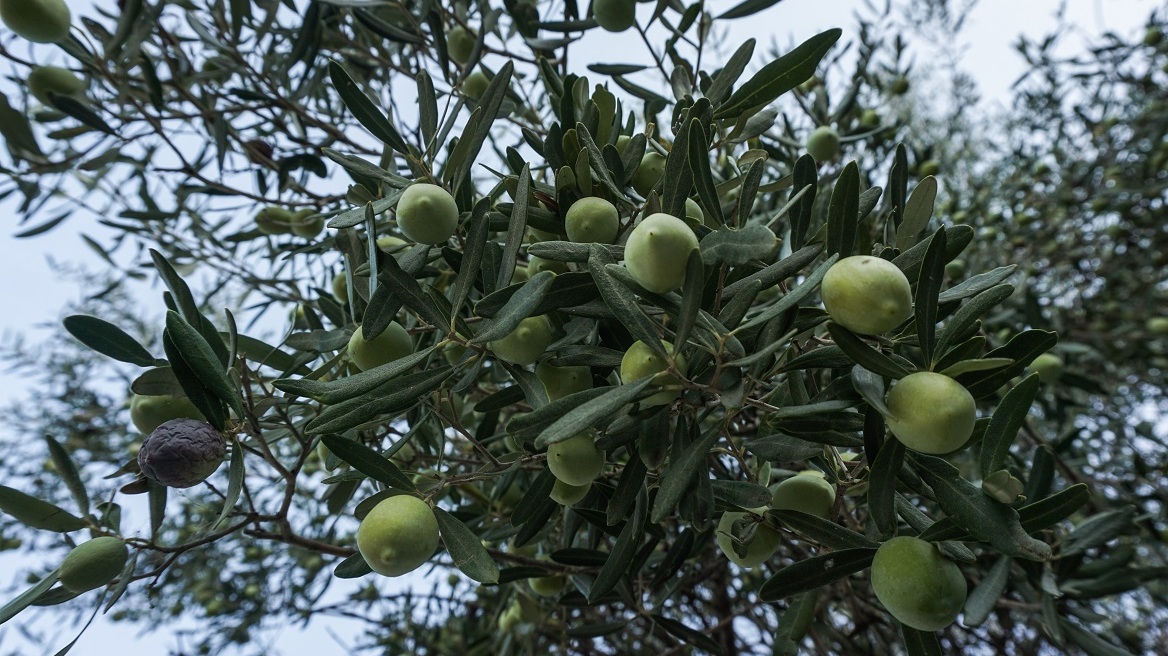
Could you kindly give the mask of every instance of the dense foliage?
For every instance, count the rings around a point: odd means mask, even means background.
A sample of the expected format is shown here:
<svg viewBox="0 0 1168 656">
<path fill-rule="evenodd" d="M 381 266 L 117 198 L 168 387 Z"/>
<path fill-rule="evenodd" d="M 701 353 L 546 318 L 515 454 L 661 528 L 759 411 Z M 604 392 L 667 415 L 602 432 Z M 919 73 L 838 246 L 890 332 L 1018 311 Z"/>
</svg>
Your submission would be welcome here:
<svg viewBox="0 0 1168 656">
<path fill-rule="evenodd" d="M 199 622 L 191 652 L 263 652 L 263 629 L 295 620 L 360 619 L 367 629 L 353 648 L 390 654 L 673 653 L 1148 653 L 1164 640 L 1163 434 L 1157 435 L 1168 334 L 1165 280 L 1168 46 L 1153 15 L 1142 43 L 1111 36 L 1076 61 L 1054 57 L 1056 40 L 1021 46 L 1033 67 L 1009 121 L 986 123 L 960 103 L 933 109 L 927 79 L 915 79 L 893 12 L 770 48 L 723 39 L 726 23 L 781 18 L 786 7 L 762 0 L 716 9 L 699 3 L 363 2 L 126 2 L 72 20 L 70 36 L 35 50 L 5 31 L 0 48 L 23 92 L 0 102 L 0 127 L 9 155 L 0 194 L 21 204 L 20 238 L 52 239 L 78 232 L 109 266 L 99 277 L 76 273 L 91 294 L 63 320 L 62 340 L 42 353 L 14 347 L 8 357 L 37 381 L 40 403 L 11 411 L 0 496 L 2 543 L 41 563 L 0 611 L 0 622 L 20 622 L 30 613 L 106 612 L 122 621 Z M 652 64 L 578 60 L 603 30 L 646 50 Z M 140 279 L 165 288 L 150 309 L 136 306 Z M 961 24 L 946 2 L 931 2 L 945 30 Z M 958 101 L 969 91 L 959 71 L 951 71 Z"/>
</svg>

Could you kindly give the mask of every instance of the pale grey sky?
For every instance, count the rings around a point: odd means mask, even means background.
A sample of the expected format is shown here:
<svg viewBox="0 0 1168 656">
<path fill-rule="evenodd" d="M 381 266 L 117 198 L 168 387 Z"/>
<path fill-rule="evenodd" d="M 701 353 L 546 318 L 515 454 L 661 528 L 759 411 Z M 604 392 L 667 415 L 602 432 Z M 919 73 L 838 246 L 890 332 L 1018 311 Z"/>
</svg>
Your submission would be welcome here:
<svg viewBox="0 0 1168 656">
<path fill-rule="evenodd" d="M 64 336 L 59 324 L 62 306 L 79 298 L 80 292 L 68 282 L 54 279 L 46 262 L 51 258 L 85 264 L 99 270 L 103 265 L 77 234 L 83 231 L 100 241 L 104 230 L 90 218 L 72 222 L 43 238 L 16 240 L 10 236 L 19 231 L 13 198 L 0 202 L 4 219 L 0 226 L 0 280 L 5 280 L 4 302 L 7 308 L 20 308 L 0 316 L 0 333 L 22 333 L 33 341 Z M 971 16 L 957 46 L 964 49 L 963 67 L 974 76 L 989 107 L 1002 105 L 1009 98 L 1009 86 L 1024 69 L 1012 46 L 1020 33 L 1042 36 L 1055 27 L 1054 12 L 1060 4 L 1057 0 L 982 0 Z M 762 47 L 772 35 L 780 45 L 797 42 L 830 27 L 845 27 L 845 34 L 854 27 L 853 12 L 861 0 L 786 0 L 759 17 L 730 22 L 731 39 L 758 38 Z M 1161 5 L 1155 0 L 1071 0 L 1065 19 L 1086 36 L 1109 30 L 1134 36 L 1153 7 Z M 162 654 L 175 645 L 168 632 L 139 636 L 142 627 L 111 622 L 99 617 L 74 650 L 74 654 L 102 654 L 110 644 L 133 645 L 132 653 Z M 307 630 L 289 629 L 276 638 L 272 648 L 286 654 L 341 653 L 340 645 L 328 634 L 353 635 L 358 626 L 331 620 L 314 622 Z M 596 61 L 629 63 L 646 62 L 644 48 L 638 40 L 597 30 L 588 34 L 574 49 L 573 60 L 583 68 L 592 52 Z M 43 565 L 36 556 L 0 554 L 0 589 L 24 578 L 21 569 Z M 0 401 L 25 397 L 21 379 L 0 371 Z M 30 648 L 10 626 L 0 627 L 0 653 Z M 75 15 L 93 14 L 92 3 L 70 0 Z M 75 630 L 63 630 L 50 647 L 60 647 L 73 637 Z M 41 620 L 30 625 L 37 630 L 55 632 L 52 626 Z M 918 58 L 932 57 L 927 44 L 919 44 Z M 651 3 L 637 7 L 642 18 L 652 11 Z M 716 2 L 718 6 L 730 7 L 738 0 Z M 38 47 L 37 52 L 46 56 L 53 49 Z M 152 303 L 156 305 L 157 291 L 151 291 Z M 760 33 L 760 28 L 769 28 L 770 34 Z M 22 616 L 12 623 L 28 621 Z M 0 442 L 11 437 L 0 435 Z"/>
</svg>

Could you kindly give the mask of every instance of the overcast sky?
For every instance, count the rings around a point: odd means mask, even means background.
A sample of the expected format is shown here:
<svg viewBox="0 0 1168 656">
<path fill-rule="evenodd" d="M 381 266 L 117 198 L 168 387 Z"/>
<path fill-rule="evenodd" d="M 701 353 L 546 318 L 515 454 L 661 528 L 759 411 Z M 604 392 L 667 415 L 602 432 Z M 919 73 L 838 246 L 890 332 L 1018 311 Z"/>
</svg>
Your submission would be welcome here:
<svg viewBox="0 0 1168 656">
<path fill-rule="evenodd" d="M 79 291 L 68 282 L 54 279 L 47 264 L 49 258 L 84 263 L 98 271 L 103 265 L 78 237 L 82 230 L 101 240 L 101 228 L 90 220 L 74 221 L 42 238 L 18 240 L 10 236 L 18 231 L 15 195 L 0 203 L 0 279 L 5 281 L 3 302 L 8 311 L 0 315 L 0 334 L 23 333 L 32 341 L 65 335 L 59 324 L 63 306 L 79 299 Z M 963 68 L 975 77 L 989 110 L 1007 103 L 1010 85 L 1022 71 L 1022 62 L 1012 47 L 1021 32 L 1035 37 L 1047 34 L 1057 24 L 1052 16 L 1061 3 L 1056 0 L 983 0 L 971 16 L 958 44 L 951 45 L 963 53 Z M 732 39 L 758 38 L 764 45 L 773 34 L 760 34 L 758 29 L 782 26 L 773 36 L 780 45 L 801 41 L 829 27 L 844 27 L 846 40 L 854 27 L 853 10 L 862 4 L 857 0 L 786 0 L 759 17 L 731 22 Z M 1138 34 L 1149 11 L 1163 3 L 1152 0 L 1071 0 L 1065 19 L 1082 35 L 1096 35 L 1108 30 L 1128 35 Z M 163 654 L 175 644 L 168 634 L 138 637 L 141 627 L 112 623 L 99 618 L 74 650 L 76 654 L 102 654 L 110 644 L 134 644 L 133 653 Z M 614 35 L 596 30 L 573 48 L 574 61 L 587 63 L 591 52 L 595 61 L 634 63 L 645 56 L 641 44 L 625 35 Z M 291 628 L 276 643 L 284 654 L 335 653 L 338 645 L 317 622 L 306 632 Z M 11 576 L 7 573 L 39 563 L 17 560 L 11 555 L 0 555 L 0 591 L 24 575 Z M 23 396 L 22 380 L 0 371 L 0 404 Z M 0 630 L 0 654 L 19 648 L 19 638 L 9 625 Z M 93 15 L 91 3 L 69 0 L 75 14 Z M 638 13 L 643 18 L 652 11 L 652 4 L 639 4 Z M 735 2 L 714 1 L 708 4 L 721 8 L 732 6 Z M 51 646 L 58 647 L 73 637 L 69 632 Z M 0 442 L 14 436 L 0 434 Z M 158 306 L 156 293 L 152 294 L 153 303 Z M 37 52 L 53 53 L 47 48 Z"/>
</svg>

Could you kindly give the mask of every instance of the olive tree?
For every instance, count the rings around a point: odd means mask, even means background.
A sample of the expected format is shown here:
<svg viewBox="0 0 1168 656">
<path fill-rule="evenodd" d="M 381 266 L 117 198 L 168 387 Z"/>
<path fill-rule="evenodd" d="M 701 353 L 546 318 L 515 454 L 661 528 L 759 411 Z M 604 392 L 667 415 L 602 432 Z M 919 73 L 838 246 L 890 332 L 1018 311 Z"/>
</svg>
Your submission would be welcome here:
<svg viewBox="0 0 1168 656">
<path fill-rule="evenodd" d="M 1132 588 L 1163 575 L 1148 524 L 1133 526 L 1132 491 L 1059 454 L 1066 436 L 1047 433 L 1050 358 L 1059 334 L 1012 311 L 1019 266 L 981 244 L 986 235 L 935 208 L 940 161 L 916 139 L 911 67 L 891 13 L 773 46 L 724 40 L 725 25 L 781 17 L 785 8 L 757 0 L 715 10 L 700 3 L 597 0 L 593 3 L 251 2 L 165 4 L 132 0 L 73 21 L 53 53 L 68 66 L 49 70 L 6 34 L 0 50 L 30 92 L 6 98 L 0 125 L 9 154 L 4 194 L 21 200 L 22 238 L 55 238 L 97 215 L 105 237 L 84 236 L 110 266 L 85 304 L 63 319 L 64 343 L 43 379 L 53 403 L 13 414 L 15 448 L 0 495 L 0 526 L 16 529 L 42 567 L 0 612 L 3 623 L 45 606 L 158 622 L 190 616 L 209 628 L 195 646 L 204 654 L 251 641 L 267 624 L 335 615 L 367 622 L 360 648 L 387 653 L 912 653 L 1151 649 L 1164 618 L 1152 614 L 1145 635 L 1099 630 L 1146 593 Z M 603 29 L 644 47 L 650 64 L 570 58 Z M 165 287 L 150 322 L 127 295 L 128 281 L 144 277 Z M 148 531 L 122 521 L 137 494 L 150 514 Z M 420 591 L 386 580 L 406 573 L 427 582 Z"/>
</svg>

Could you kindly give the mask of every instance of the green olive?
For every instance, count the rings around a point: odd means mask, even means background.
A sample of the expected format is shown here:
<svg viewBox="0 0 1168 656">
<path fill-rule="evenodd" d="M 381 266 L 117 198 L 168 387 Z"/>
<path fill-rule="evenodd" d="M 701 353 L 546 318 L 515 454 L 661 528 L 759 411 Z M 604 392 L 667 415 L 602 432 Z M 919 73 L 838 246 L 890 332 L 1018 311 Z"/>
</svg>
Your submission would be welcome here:
<svg viewBox="0 0 1168 656">
<path fill-rule="evenodd" d="M 565 215 L 565 227 L 569 241 L 577 243 L 612 243 L 616 238 L 619 228 L 619 214 L 617 208 L 606 199 L 595 197 L 585 197 L 572 204 Z"/>
<path fill-rule="evenodd" d="M 490 342 L 489 347 L 496 357 L 504 361 L 520 365 L 534 364 L 552 342 L 554 331 L 551 322 L 546 315 L 540 315 L 522 320 L 515 330 L 503 338 Z"/>
<path fill-rule="evenodd" d="M 662 385 L 665 389 L 641 401 L 642 407 L 648 407 L 667 404 L 680 396 L 682 388 L 680 379 L 667 372 L 668 362 L 650 348 L 647 344 L 638 340 L 627 349 L 621 360 L 620 373 L 622 382 L 627 384 L 648 376 L 654 376 L 654 384 Z M 686 368 L 686 359 L 679 354 L 673 357 L 678 371 L 684 372 Z M 667 354 L 674 355 L 674 346 L 669 342 L 661 340 Z"/>
<path fill-rule="evenodd" d="M 625 266 L 635 281 L 649 291 L 661 294 L 676 290 L 684 284 L 688 258 L 691 251 L 699 249 L 699 243 L 692 229 L 680 219 L 664 213 L 656 213 L 645 218 L 630 232 L 625 247 Z"/>
<path fill-rule="evenodd" d="M 562 481 L 557 478 L 549 495 L 551 499 L 561 505 L 568 506 L 574 505 L 583 499 L 591 488 L 592 483 L 590 482 L 583 485 L 571 485 Z"/>
<path fill-rule="evenodd" d="M 106 585 L 120 574 L 125 567 L 129 554 L 125 542 L 117 537 L 101 536 L 83 543 L 73 548 L 66 556 L 59 569 L 59 580 L 67 590 L 76 593 L 82 593 Z"/>
<path fill-rule="evenodd" d="M 909 281 L 897 266 L 881 258 L 870 256 L 851 256 L 836 262 L 828 271 L 822 280 L 821 295 L 826 309 L 833 321 L 858 334 L 873 335 L 885 333 L 897 327 L 912 315 L 912 295 Z"/>
<path fill-rule="evenodd" d="M 833 159 L 839 154 L 840 146 L 840 138 L 838 133 L 832 128 L 828 126 L 820 126 L 811 132 L 807 139 L 806 150 L 817 162 L 825 162 Z"/>
<path fill-rule="evenodd" d="M 16 34 L 30 41 L 38 43 L 57 43 L 66 39 L 70 32 L 71 14 L 68 6 L 64 0 L 0 0 L 0 19 Z"/>
<path fill-rule="evenodd" d="M 1032 371 L 1036 372 L 1043 383 L 1053 383 L 1059 380 L 1063 373 L 1065 366 L 1064 361 L 1056 355 L 1049 353 L 1043 353 L 1033 360 L 1028 368 Z"/>
<path fill-rule="evenodd" d="M 540 363 L 536 366 L 535 373 L 544 386 L 550 402 L 568 395 L 592 388 L 592 376 L 591 369 L 586 366 L 568 366 L 562 367 L 554 366 L 545 361 Z"/>
<path fill-rule="evenodd" d="M 943 556 L 934 544 L 912 536 L 901 536 L 890 539 L 878 548 L 871 569 L 871 583 L 877 598 L 899 622 L 921 631 L 932 632 L 941 630 L 954 622 L 965 604 L 967 593 L 967 584 L 958 566 Z"/>
<path fill-rule="evenodd" d="M 653 150 L 649 150 L 643 157 L 631 180 L 632 185 L 639 195 L 646 197 L 653 190 L 664 175 L 666 161 L 666 157 Z"/>
<path fill-rule="evenodd" d="M 886 418 L 887 427 L 906 447 L 926 454 L 947 454 L 963 447 L 971 437 L 976 419 L 976 404 L 971 394 L 957 381 L 942 374 L 931 372 L 916 372 L 899 380 L 886 395 L 885 401 L 890 413 Z"/>
<path fill-rule="evenodd" d="M 817 471 L 805 471 L 778 484 L 773 491 L 772 506 L 777 509 L 798 511 L 824 518 L 829 518 L 837 496 L 835 486 L 825 479 L 824 475 Z"/>
<path fill-rule="evenodd" d="M 413 353 L 413 343 L 411 337 L 402 325 L 395 321 L 391 321 L 387 328 L 371 340 L 365 340 L 363 333 L 363 327 L 358 327 L 350 339 L 348 346 L 348 353 L 351 361 L 361 370 L 365 371 L 402 358 Z"/>
<path fill-rule="evenodd" d="M 447 49 L 450 59 L 459 64 L 466 64 L 469 60 L 472 52 L 476 43 L 476 36 L 471 32 L 461 25 L 458 25 L 447 32 Z"/>
<path fill-rule="evenodd" d="M 716 542 L 726 557 L 739 566 L 745 568 L 753 568 L 770 559 L 778 549 L 782 541 L 781 534 L 767 526 L 759 524 L 752 539 L 748 544 L 745 555 L 740 556 L 734 551 L 733 528 L 735 522 L 747 516 L 747 513 L 730 511 L 724 513 L 718 524 L 715 535 Z M 754 513 L 761 513 L 765 511 L 766 507 L 754 508 Z"/>
<path fill-rule="evenodd" d="M 406 188 L 398 201 L 396 212 L 398 226 L 404 235 L 413 241 L 420 244 L 434 245 L 446 242 L 454 233 L 457 227 L 459 214 L 456 202 L 449 192 L 436 185 L 425 183 L 415 183 Z"/>
<path fill-rule="evenodd" d="M 54 66 L 39 66 L 33 68 L 27 79 L 29 92 L 44 105 L 54 107 L 50 94 L 54 93 L 69 96 L 81 96 L 86 90 L 86 82 L 67 69 Z"/>
<path fill-rule="evenodd" d="M 131 400 L 130 407 L 131 421 L 142 435 L 149 435 L 159 426 L 169 420 L 182 418 L 195 419 L 205 422 L 205 417 L 188 397 L 167 395 L 151 396 L 134 394 Z"/>
<path fill-rule="evenodd" d="M 565 440 L 551 444 L 547 451 L 548 467 L 557 479 L 569 485 L 576 486 L 590 485 L 603 469 L 605 462 L 605 453 L 595 445 L 594 437 L 591 431 L 585 431 Z"/>
<path fill-rule="evenodd" d="M 372 570 L 387 577 L 400 576 L 416 569 L 429 560 L 439 545 L 439 527 L 432 510 L 424 501 L 411 495 L 396 495 L 384 499 L 371 510 L 361 522 L 356 537 L 358 549 Z"/>
<path fill-rule="evenodd" d="M 635 24 L 635 0 L 593 0 L 592 7 L 594 18 L 601 27 L 607 31 L 617 33 L 625 31 Z"/>
</svg>

